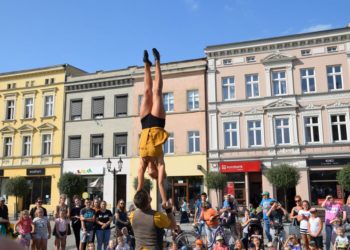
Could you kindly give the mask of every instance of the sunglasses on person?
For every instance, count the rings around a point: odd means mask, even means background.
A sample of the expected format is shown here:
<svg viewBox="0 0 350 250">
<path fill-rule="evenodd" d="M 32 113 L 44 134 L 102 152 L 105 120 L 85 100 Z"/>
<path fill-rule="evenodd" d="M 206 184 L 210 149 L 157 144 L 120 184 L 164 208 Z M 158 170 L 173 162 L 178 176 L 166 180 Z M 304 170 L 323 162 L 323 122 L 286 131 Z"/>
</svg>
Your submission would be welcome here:
<svg viewBox="0 0 350 250">
<path fill-rule="evenodd" d="M 297 200 L 294 201 L 296 202 L 301 202 L 301 200 L 299 199 Z"/>
<path fill-rule="evenodd" d="M 40 201 L 37 201 L 38 204 L 42 204 L 44 202 Z"/>
</svg>

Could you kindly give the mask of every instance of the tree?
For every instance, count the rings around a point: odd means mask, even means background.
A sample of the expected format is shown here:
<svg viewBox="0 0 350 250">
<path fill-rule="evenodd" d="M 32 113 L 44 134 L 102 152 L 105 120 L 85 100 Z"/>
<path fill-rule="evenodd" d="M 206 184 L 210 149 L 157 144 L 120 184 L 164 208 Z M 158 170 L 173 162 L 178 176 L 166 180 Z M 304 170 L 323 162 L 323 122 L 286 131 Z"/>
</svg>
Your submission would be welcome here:
<svg viewBox="0 0 350 250">
<path fill-rule="evenodd" d="M 300 179 L 300 174 L 298 170 L 296 168 L 286 164 L 281 164 L 281 165 L 273 167 L 272 167 L 266 172 L 266 176 L 270 183 L 277 188 L 279 188 L 283 190 L 284 196 L 284 204 L 287 205 L 287 189 L 294 187 L 299 183 Z"/>
<path fill-rule="evenodd" d="M 350 191 L 350 164 L 346 166 L 337 173 L 337 180 L 339 184 L 340 185 L 341 185 L 344 190 L 349 191 Z"/>
<path fill-rule="evenodd" d="M 209 172 L 206 176 L 206 183 L 208 188 L 211 189 L 215 189 L 217 198 L 217 201 L 219 201 L 219 190 L 222 190 L 226 185 L 227 181 L 227 177 L 226 175 L 219 172 Z"/>
<path fill-rule="evenodd" d="M 144 180 L 144 188 L 147 192 L 151 193 L 150 192 L 153 188 L 153 184 L 151 180 L 146 178 Z M 138 184 L 138 179 L 136 176 L 134 179 L 133 186 L 135 190 L 137 190 Z"/>
<path fill-rule="evenodd" d="M 59 180 L 57 185 L 59 190 L 61 194 L 65 194 L 70 198 L 71 198 L 75 195 L 81 195 L 85 190 L 86 189 L 84 180 L 83 179 L 80 175 L 76 175 L 71 172 L 67 172 L 67 173 L 62 174 Z"/>
<path fill-rule="evenodd" d="M 28 183 L 26 179 L 23 177 L 13 177 L 15 178 L 10 178 L 6 183 L 5 191 L 6 189 L 8 193 L 8 194 L 16 197 L 15 213 L 15 217 L 17 220 L 18 206 L 18 197 L 24 197 L 28 192 L 30 188 Z"/>
</svg>

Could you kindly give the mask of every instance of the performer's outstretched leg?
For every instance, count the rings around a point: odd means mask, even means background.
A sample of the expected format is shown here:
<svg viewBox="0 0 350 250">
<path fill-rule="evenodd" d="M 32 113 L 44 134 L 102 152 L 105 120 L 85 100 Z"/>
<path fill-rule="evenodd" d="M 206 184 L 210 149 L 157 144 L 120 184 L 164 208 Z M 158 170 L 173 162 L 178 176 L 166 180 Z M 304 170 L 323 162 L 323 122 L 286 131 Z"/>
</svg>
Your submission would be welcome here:
<svg viewBox="0 0 350 250">
<path fill-rule="evenodd" d="M 152 64 L 149 60 L 147 50 L 145 50 L 143 59 L 144 63 L 144 94 L 140 109 L 140 115 L 141 119 L 145 117 L 147 115 L 151 113 L 153 104 L 152 95 L 152 80 L 151 71 L 150 69 Z"/>
</svg>

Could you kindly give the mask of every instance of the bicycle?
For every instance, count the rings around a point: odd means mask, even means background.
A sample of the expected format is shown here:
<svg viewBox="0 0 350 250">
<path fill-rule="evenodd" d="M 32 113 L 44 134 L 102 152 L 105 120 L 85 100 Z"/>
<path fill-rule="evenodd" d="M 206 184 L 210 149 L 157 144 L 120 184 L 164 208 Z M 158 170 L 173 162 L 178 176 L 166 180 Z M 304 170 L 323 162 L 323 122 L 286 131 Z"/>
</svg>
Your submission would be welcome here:
<svg viewBox="0 0 350 250">
<path fill-rule="evenodd" d="M 180 248 L 185 246 L 187 248 L 194 248 L 195 244 L 195 242 L 197 239 L 201 239 L 203 243 L 204 242 L 205 236 L 203 236 L 199 233 L 199 229 L 198 224 L 193 224 L 193 230 L 188 232 L 184 231 L 179 234 L 175 239 L 175 241 L 178 247 Z"/>
<path fill-rule="evenodd" d="M 282 250 L 283 248 L 283 238 L 284 228 L 283 224 L 278 223 L 274 223 L 273 226 L 274 233 L 274 237 L 272 243 L 275 248 L 276 246 L 276 250 Z"/>
</svg>

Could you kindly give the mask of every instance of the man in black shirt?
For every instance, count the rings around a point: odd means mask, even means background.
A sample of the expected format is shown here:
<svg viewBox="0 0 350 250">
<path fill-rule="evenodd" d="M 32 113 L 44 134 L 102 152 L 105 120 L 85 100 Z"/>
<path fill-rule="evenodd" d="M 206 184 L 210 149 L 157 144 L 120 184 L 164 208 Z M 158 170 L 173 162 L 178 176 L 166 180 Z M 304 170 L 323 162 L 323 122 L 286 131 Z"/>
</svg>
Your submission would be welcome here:
<svg viewBox="0 0 350 250">
<path fill-rule="evenodd" d="M 0 236 L 6 236 L 8 223 L 9 223 L 8 213 L 8 209 L 6 205 L 5 204 L 5 199 L 4 197 L 0 197 Z"/>
<path fill-rule="evenodd" d="M 43 207 L 42 207 L 43 201 L 41 197 L 38 197 L 36 201 L 35 205 L 30 211 L 30 215 L 32 219 L 32 220 L 36 217 L 35 213 L 37 208 L 41 208 L 43 209 L 44 215 L 46 218 L 47 216 L 47 210 Z"/>
<path fill-rule="evenodd" d="M 281 235 L 282 235 L 283 240 L 285 235 L 283 224 L 283 216 L 287 215 L 288 213 L 282 206 L 280 203 L 274 200 L 270 203 L 271 207 L 267 212 L 266 214 L 269 218 L 272 229 L 277 230 L 277 233 Z"/>
</svg>

